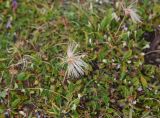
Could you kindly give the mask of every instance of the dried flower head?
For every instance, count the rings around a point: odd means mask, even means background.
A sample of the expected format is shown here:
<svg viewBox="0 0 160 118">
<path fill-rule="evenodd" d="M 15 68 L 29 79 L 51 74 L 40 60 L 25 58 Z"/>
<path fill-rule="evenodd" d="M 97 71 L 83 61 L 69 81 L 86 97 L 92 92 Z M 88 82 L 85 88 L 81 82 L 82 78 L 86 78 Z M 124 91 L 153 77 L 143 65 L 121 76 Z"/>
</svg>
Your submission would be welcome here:
<svg viewBox="0 0 160 118">
<path fill-rule="evenodd" d="M 141 21 L 141 17 L 136 13 L 138 12 L 137 9 L 136 9 L 131 5 L 126 8 L 124 8 L 125 15 L 128 16 L 129 15 L 134 23 L 142 22 Z"/>
<path fill-rule="evenodd" d="M 9 29 L 13 26 L 11 25 L 12 23 L 12 17 L 9 17 L 8 22 L 7 20 L 6 28 Z"/>
<path fill-rule="evenodd" d="M 64 61 L 67 65 L 67 69 L 66 73 L 68 77 L 71 76 L 77 78 L 81 75 L 84 75 L 84 69 L 87 69 L 88 67 L 87 63 L 82 60 L 82 58 L 86 55 L 78 53 L 75 52 L 78 46 L 78 44 L 74 43 L 70 43 L 67 50 L 67 55 L 64 59 Z"/>
<path fill-rule="evenodd" d="M 14 12 L 15 12 L 18 6 L 17 0 L 12 0 L 12 8 Z"/>
</svg>

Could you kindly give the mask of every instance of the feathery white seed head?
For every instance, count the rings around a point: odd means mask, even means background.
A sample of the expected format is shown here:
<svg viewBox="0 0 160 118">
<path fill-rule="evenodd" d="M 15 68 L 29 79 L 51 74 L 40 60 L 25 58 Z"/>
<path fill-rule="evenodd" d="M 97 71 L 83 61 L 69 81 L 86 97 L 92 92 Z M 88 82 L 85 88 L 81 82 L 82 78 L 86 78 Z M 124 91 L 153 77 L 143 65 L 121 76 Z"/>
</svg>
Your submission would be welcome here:
<svg viewBox="0 0 160 118">
<path fill-rule="evenodd" d="M 66 71 L 68 78 L 69 76 L 77 78 L 81 75 L 84 75 L 84 69 L 87 69 L 88 67 L 87 63 L 82 60 L 82 59 L 85 55 L 84 54 L 80 54 L 75 52 L 78 46 L 78 44 L 74 43 L 70 43 L 67 50 L 67 55 L 65 59 L 65 61 L 67 65 L 67 71 Z"/>
<path fill-rule="evenodd" d="M 142 22 L 141 19 L 141 17 L 136 13 L 138 12 L 137 9 L 133 8 L 133 6 L 131 5 L 126 8 L 124 8 L 125 15 L 128 16 L 129 15 L 134 23 L 138 23 Z"/>
</svg>

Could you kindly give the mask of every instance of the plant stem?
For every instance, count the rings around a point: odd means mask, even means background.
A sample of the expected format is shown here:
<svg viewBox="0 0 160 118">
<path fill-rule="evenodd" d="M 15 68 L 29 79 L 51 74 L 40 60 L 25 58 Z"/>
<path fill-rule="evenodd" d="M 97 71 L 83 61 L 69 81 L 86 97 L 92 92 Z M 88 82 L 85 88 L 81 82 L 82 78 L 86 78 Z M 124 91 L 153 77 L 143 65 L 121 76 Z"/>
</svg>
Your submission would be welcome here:
<svg viewBox="0 0 160 118">
<path fill-rule="evenodd" d="M 132 118 L 132 105 L 129 111 L 129 118 Z"/>
<path fill-rule="evenodd" d="M 147 55 L 153 53 L 158 53 L 159 52 L 160 54 L 160 50 L 152 50 L 154 51 L 150 51 L 144 54 Z"/>
<path fill-rule="evenodd" d="M 121 27 L 124 22 L 126 17 L 124 16 L 119 26 L 117 32 L 116 30 L 115 37 L 117 35 Z"/>
</svg>

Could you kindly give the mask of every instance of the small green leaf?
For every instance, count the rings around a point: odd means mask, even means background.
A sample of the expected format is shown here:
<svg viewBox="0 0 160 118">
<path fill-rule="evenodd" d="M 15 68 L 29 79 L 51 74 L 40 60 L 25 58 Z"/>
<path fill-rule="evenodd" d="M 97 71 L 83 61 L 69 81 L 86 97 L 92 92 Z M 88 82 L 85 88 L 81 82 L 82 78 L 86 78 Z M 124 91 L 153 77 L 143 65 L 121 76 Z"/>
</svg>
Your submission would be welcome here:
<svg viewBox="0 0 160 118">
<path fill-rule="evenodd" d="M 148 84 L 146 80 L 142 75 L 140 79 L 140 80 L 143 86 L 146 87 L 148 86 Z"/>
<path fill-rule="evenodd" d="M 105 94 L 103 96 L 104 103 L 107 105 L 109 101 L 109 97 Z"/>
<path fill-rule="evenodd" d="M 111 22 L 113 18 L 112 15 L 113 9 L 111 9 L 113 8 L 109 9 L 106 16 L 105 16 L 101 22 L 101 29 L 103 30 L 107 28 Z"/>
<path fill-rule="evenodd" d="M 0 113 L 1 115 L 4 111 L 4 109 L 0 108 Z"/>
<path fill-rule="evenodd" d="M 123 58 L 124 56 L 124 60 L 129 59 L 132 55 L 132 50 L 128 50 L 130 51 L 125 52 Z"/>
<path fill-rule="evenodd" d="M 22 73 L 18 74 L 17 79 L 23 81 L 28 79 L 30 75 L 28 75 L 24 72 L 20 72 Z"/>
<path fill-rule="evenodd" d="M 139 85 L 139 79 L 136 77 L 135 77 L 132 79 L 133 85 L 138 87 Z"/>
<path fill-rule="evenodd" d="M 155 13 L 159 13 L 160 9 L 160 5 L 159 4 L 155 4 L 153 8 L 153 10 Z"/>
<path fill-rule="evenodd" d="M 15 99 L 11 104 L 11 106 L 15 108 L 19 103 L 20 103 L 21 99 Z"/>
<path fill-rule="evenodd" d="M 127 68 L 125 63 L 122 64 L 121 72 L 120 79 L 123 80 L 126 78 L 126 68 Z"/>
<path fill-rule="evenodd" d="M 0 94 L 1 99 L 2 98 L 5 98 L 7 94 L 7 92 L 6 91 L 2 91 Z"/>
</svg>

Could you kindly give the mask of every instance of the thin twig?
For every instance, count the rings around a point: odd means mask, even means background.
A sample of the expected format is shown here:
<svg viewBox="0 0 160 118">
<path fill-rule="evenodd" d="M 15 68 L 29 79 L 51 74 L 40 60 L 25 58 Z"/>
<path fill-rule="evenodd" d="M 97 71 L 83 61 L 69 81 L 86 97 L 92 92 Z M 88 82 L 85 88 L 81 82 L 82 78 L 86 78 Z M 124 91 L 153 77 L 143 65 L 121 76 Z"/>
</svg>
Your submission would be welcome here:
<svg viewBox="0 0 160 118">
<path fill-rule="evenodd" d="M 64 78 L 62 82 L 64 85 L 66 83 L 67 77 L 67 72 L 66 70 Z"/>
<path fill-rule="evenodd" d="M 153 53 L 158 53 L 159 52 L 160 54 L 160 50 L 152 50 L 154 51 L 150 51 L 144 54 L 147 55 Z"/>
<path fill-rule="evenodd" d="M 116 30 L 115 37 L 117 35 L 121 27 L 124 22 L 126 17 L 124 16 L 119 26 L 117 32 Z"/>
</svg>

